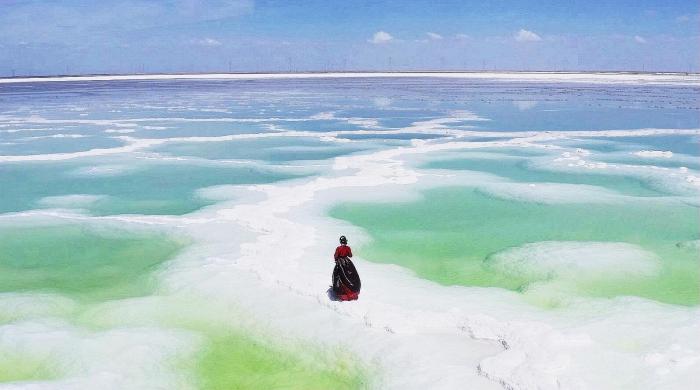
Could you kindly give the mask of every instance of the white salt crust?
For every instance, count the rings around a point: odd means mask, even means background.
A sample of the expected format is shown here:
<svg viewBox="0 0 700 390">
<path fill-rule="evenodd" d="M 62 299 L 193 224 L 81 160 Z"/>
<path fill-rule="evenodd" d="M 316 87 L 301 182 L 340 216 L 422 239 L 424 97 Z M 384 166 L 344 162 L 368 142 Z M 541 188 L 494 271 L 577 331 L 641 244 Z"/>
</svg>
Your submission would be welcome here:
<svg viewBox="0 0 700 390">
<path fill-rule="evenodd" d="M 411 159 L 432 153 L 488 147 L 543 147 L 532 143 L 565 137 L 698 134 L 698 130 L 645 129 L 595 132 L 499 133 L 505 140 L 489 142 L 416 142 L 409 146 L 334 158 L 331 170 L 320 176 L 264 185 L 224 186 L 200 190 L 200 194 L 223 202 L 184 216 L 121 216 L 93 217 L 56 209 L 0 215 L 0 224 L 33 223 L 44 220 L 109 226 L 159 228 L 189 234 L 197 243 L 161 269 L 157 276 L 161 287 L 155 299 L 206 299 L 214 310 L 233 305 L 283 337 L 299 339 L 331 347 L 339 346 L 339 333 L 353 342 L 342 346 L 381 371 L 380 388 L 579 389 L 657 388 L 684 389 L 697 382 L 700 369 L 700 310 L 629 297 L 610 299 L 570 299 L 569 305 L 553 313 L 526 304 L 520 294 L 495 288 L 448 287 L 422 280 L 401 267 L 365 262 L 359 252 L 355 260 L 363 278 L 363 290 L 359 302 L 332 302 L 327 296 L 334 244 L 339 234 L 348 235 L 355 247 L 369 240 L 364 231 L 324 216 L 327 208 L 340 201 L 410 201 L 419 198 L 418 190 L 441 185 L 471 185 L 500 196 L 549 202 L 645 200 L 621 195 L 597 187 L 546 183 L 540 191 L 487 174 L 412 169 Z M 105 388 L 190 386 L 169 364 L 174 356 L 189 356 L 202 343 L 197 333 L 134 324 L 94 333 L 53 318 L 74 305 L 60 297 L 1 295 L 0 306 L 23 320 L 0 326 L 0 351 L 23 351 L 37 357 L 65 357 L 70 364 L 62 369 L 72 375 L 57 381 L 4 385 L 0 388 Z M 584 255 L 597 254 L 599 260 L 578 272 L 591 273 L 625 265 L 642 274 L 655 272 L 655 260 L 639 249 L 613 243 L 544 243 L 503 253 L 504 262 L 516 263 L 530 272 L 547 272 L 570 278 L 568 267 Z M 5 161 L 54 160 L 136 151 L 167 142 L 218 142 L 250 137 L 237 135 L 221 137 L 183 137 L 160 140 L 126 139 L 127 147 L 40 156 L 2 156 Z M 140 313 L 163 307 L 148 299 L 133 299 L 108 303 L 108 313 L 136 313 L 133 321 L 138 324 Z M 560 161 L 587 161 L 587 150 L 568 150 L 552 146 L 551 150 L 564 150 Z M 18 308 L 23 299 L 35 300 L 34 312 Z M 311 136 L 305 132 L 289 132 L 270 136 Z M 432 130 L 454 118 L 427 124 Z M 583 169 L 577 162 L 569 169 Z"/>
</svg>

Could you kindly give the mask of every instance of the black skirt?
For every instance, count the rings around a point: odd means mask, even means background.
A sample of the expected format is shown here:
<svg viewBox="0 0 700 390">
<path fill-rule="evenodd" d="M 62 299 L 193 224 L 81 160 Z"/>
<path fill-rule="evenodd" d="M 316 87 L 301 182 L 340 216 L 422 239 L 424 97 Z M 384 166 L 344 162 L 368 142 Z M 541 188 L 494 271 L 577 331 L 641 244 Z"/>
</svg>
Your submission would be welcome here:
<svg viewBox="0 0 700 390">
<path fill-rule="evenodd" d="M 341 257 L 337 261 L 333 271 L 332 283 L 333 282 L 332 288 L 334 293 L 338 296 L 345 294 L 349 291 L 356 294 L 360 292 L 361 286 L 361 281 L 358 273 L 352 261 L 347 257 Z"/>
</svg>

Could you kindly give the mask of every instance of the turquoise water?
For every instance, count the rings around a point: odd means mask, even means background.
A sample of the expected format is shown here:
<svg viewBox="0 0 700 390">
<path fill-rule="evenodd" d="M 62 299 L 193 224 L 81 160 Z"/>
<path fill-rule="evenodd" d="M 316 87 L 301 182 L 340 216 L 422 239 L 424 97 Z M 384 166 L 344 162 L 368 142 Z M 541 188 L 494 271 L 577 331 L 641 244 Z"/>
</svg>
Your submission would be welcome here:
<svg viewBox="0 0 700 390">
<path fill-rule="evenodd" d="M 43 198 L 78 194 L 100 196 L 92 202 L 68 204 L 64 207 L 84 209 L 95 215 L 136 214 L 153 214 L 182 215 L 214 203 L 197 195 L 197 189 L 218 185 L 269 183 L 299 176 L 259 168 L 254 166 L 226 167 L 180 164 L 130 162 L 118 161 L 109 162 L 93 160 L 88 163 L 69 162 L 49 163 L 36 162 L 0 164 L 0 181 L 7 185 L 3 192 L 3 201 L 0 205 L 0 212 L 24 211 L 39 208 L 64 206 L 62 204 L 42 203 Z"/>
<path fill-rule="evenodd" d="M 315 160 L 324 160 L 369 149 L 365 146 L 336 144 L 322 141 L 315 138 L 282 137 L 275 138 L 247 139 L 223 142 L 197 144 L 191 143 L 174 143 L 152 149 L 155 151 L 169 155 L 182 156 L 189 156 L 216 159 L 255 160 L 276 163 Z"/>
<path fill-rule="evenodd" d="M 373 261 L 399 264 L 415 271 L 419 276 L 445 284 L 504 288 L 525 293 L 538 282 L 558 282 L 555 287 L 575 296 L 611 297 L 633 295 L 681 305 L 697 305 L 700 301 L 698 255 L 697 250 L 683 248 L 678 244 L 700 238 L 700 219 L 696 208 L 681 203 L 657 204 L 636 203 L 608 205 L 578 204 L 550 205 L 503 200 L 467 188 L 443 188 L 427 191 L 421 201 L 408 204 L 349 204 L 338 206 L 331 211 L 331 216 L 346 220 L 367 230 L 374 241 L 361 249 L 365 257 Z M 634 244 L 657 254 L 663 267 L 657 274 L 634 276 L 620 269 L 604 268 L 594 274 L 560 280 L 556 275 L 543 277 L 547 270 L 538 271 L 536 260 L 525 267 L 534 268 L 530 275 L 506 272 L 489 266 L 489 257 L 508 249 L 526 244 L 549 241 L 622 242 Z M 553 294 L 541 296 L 538 290 L 537 302 L 549 305 L 560 297 Z"/>
<path fill-rule="evenodd" d="M 51 138 L 29 139 L 19 139 L 8 141 L 4 144 L 0 146 L 0 154 L 20 156 L 25 155 L 35 155 L 49 152 L 54 153 L 66 153 L 83 151 L 98 148 L 112 148 L 122 146 L 126 143 L 120 140 L 101 138 L 88 136 L 77 141 L 72 138 Z M 39 136 L 32 132 L 32 137 Z"/>
<path fill-rule="evenodd" d="M 528 159 L 515 157 L 483 159 L 465 157 L 465 158 L 434 161 L 424 165 L 424 168 L 458 170 L 467 170 L 490 173 L 516 182 L 537 183 L 560 183 L 592 185 L 613 190 L 625 194 L 637 196 L 659 196 L 665 193 L 660 191 L 642 180 L 633 177 L 617 176 L 599 172 L 590 173 L 586 172 L 574 174 L 559 171 L 547 170 L 531 166 Z"/>
</svg>

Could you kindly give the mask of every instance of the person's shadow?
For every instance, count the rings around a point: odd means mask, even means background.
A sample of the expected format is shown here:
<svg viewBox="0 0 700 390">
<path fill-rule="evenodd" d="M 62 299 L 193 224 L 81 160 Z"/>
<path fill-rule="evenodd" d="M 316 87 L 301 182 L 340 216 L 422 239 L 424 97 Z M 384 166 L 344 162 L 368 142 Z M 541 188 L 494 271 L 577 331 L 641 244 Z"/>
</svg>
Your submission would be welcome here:
<svg viewBox="0 0 700 390">
<path fill-rule="evenodd" d="M 334 301 L 340 301 L 340 300 L 335 293 L 332 287 L 329 287 L 327 291 L 326 292 L 329 299 L 329 300 Z"/>
</svg>

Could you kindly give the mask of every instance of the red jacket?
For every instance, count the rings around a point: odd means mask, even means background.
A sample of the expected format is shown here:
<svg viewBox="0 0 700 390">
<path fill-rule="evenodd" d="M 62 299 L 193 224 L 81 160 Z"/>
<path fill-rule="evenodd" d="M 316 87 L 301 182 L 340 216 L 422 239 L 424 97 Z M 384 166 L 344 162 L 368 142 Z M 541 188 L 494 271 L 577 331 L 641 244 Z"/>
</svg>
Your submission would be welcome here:
<svg viewBox="0 0 700 390">
<path fill-rule="evenodd" d="M 334 259 L 337 260 L 342 257 L 352 257 L 352 252 L 350 247 L 346 245 L 341 245 L 336 248 L 334 256 Z"/>
</svg>

